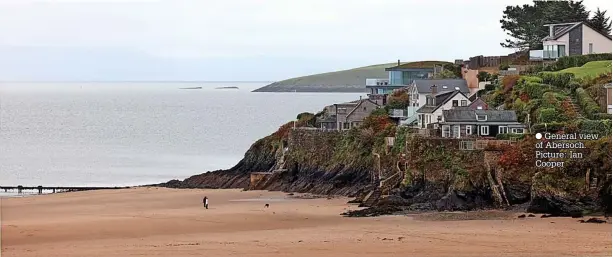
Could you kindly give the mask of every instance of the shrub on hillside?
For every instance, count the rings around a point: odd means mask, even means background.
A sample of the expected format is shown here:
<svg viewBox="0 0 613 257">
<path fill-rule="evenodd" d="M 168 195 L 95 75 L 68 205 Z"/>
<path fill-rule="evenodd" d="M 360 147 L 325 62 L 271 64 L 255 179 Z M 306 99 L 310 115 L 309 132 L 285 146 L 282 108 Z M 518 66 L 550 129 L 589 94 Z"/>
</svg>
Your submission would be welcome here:
<svg viewBox="0 0 613 257">
<path fill-rule="evenodd" d="M 574 74 L 570 73 L 558 73 L 546 72 L 542 72 L 537 75 L 543 80 L 543 83 L 548 84 L 554 86 L 558 88 L 569 88 L 570 81 L 574 78 Z"/>
<path fill-rule="evenodd" d="M 612 53 L 603 53 L 601 54 L 578 55 L 574 56 L 567 56 L 559 58 L 556 62 L 547 66 L 551 71 L 557 71 L 572 67 L 579 67 L 591 61 L 610 60 L 612 59 Z"/>
<path fill-rule="evenodd" d="M 502 83 L 503 89 L 503 93 L 506 93 L 510 91 L 515 85 L 520 78 L 520 76 L 518 75 L 507 75 L 509 76 L 504 76 Z"/>
<path fill-rule="evenodd" d="M 567 120 L 568 119 L 565 115 L 554 108 L 544 108 L 539 110 L 539 121 L 542 123 L 547 123 L 562 122 Z"/>
<path fill-rule="evenodd" d="M 496 85 L 494 84 L 488 84 L 486 85 L 485 86 L 485 91 L 492 91 L 496 89 Z"/>
<path fill-rule="evenodd" d="M 598 134 L 603 136 L 612 134 L 611 133 L 611 120 L 582 120 L 579 124 L 579 128 L 581 133 L 587 133 Z"/>
<path fill-rule="evenodd" d="M 599 113 L 600 111 L 599 105 L 595 102 L 587 92 L 582 88 L 579 88 L 575 90 L 577 101 L 577 102 L 581 108 L 585 115 L 586 114 L 590 118 L 595 114 Z"/>
<path fill-rule="evenodd" d="M 610 120 L 612 119 L 612 115 L 608 113 L 597 113 L 592 115 L 592 119 L 599 120 Z"/>
</svg>

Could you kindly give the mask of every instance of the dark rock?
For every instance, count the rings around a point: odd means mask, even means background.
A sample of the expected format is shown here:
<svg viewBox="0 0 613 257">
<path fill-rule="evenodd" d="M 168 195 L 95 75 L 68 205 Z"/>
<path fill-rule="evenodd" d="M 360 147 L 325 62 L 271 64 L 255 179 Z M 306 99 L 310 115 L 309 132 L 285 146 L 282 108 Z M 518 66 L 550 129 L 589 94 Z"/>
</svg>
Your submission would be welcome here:
<svg viewBox="0 0 613 257">
<path fill-rule="evenodd" d="M 530 200 L 531 188 L 530 184 L 526 183 L 516 182 L 511 183 L 505 183 L 504 187 L 507 199 L 511 205 L 518 204 L 522 204 L 527 202 Z"/>
<path fill-rule="evenodd" d="M 531 214 L 529 214 L 528 217 L 535 217 L 535 215 Z"/>
<path fill-rule="evenodd" d="M 409 206 L 409 210 L 414 211 L 431 211 L 435 210 L 435 206 L 430 203 L 416 203 Z"/>
<path fill-rule="evenodd" d="M 582 212 L 588 208 L 586 205 L 578 200 L 565 198 L 560 196 L 552 195 L 539 195 L 534 197 L 533 197 L 527 209 L 528 212 L 537 213 L 545 213 L 550 214 L 554 216 L 573 216 L 582 215 Z"/>
<path fill-rule="evenodd" d="M 393 205 L 396 206 L 409 206 L 411 203 L 411 201 L 403 198 L 401 196 L 397 195 L 390 195 L 390 196 L 380 199 L 378 203 L 376 204 L 379 206 Z"/>
<path fill-rule="evenodd" d="M 527 216 L 524 214 L 520 215 L 519 214 L 518 218 L 524 218 Z"/>
<path fill-rule="evenodd" d="M 397 206 L 375 206 L 377 207 L 372 207 L 360 210 L 348 211 L 341 214 L 342 215 L 346 217 L 371 217 L 383 215 L 387 215 L 394 214 L 398 212 L 403 211 L 403 209 Z"/>
<path fill-rule="evenodd" d="M 580 213 L 575 213 L 570 216 L 573 218 L 580 218 L 584 216 Z"/>
<path fill-rule="evenodd" d="M 578 222 L 583 223 L 594 223 L 598 224 L 607 223 L 607 222 L 608 221 L 597 218 L 591 218 L 587 220 L 581 220 Z"/>
</svg>

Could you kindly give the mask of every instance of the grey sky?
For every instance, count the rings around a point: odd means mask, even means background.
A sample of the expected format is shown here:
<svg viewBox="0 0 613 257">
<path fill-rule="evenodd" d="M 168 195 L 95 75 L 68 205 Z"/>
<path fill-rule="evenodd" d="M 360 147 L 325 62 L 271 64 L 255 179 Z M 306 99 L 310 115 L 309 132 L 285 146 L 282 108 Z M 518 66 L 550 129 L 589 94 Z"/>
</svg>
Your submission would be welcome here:
<svg viewBox="0 0 613 257">
<path fill-rule="evenodd" d="M 484 0 L 465 1 L 447 0 L 432 1 L 410 0 L 244 0 L 221 1 L 203 0 L 186 1 L 178 0 L 160 1 L 138 0 L 58 0 L 52 1 L 0 0 L 0 79 L 5 80 L 278 80 L 295 76 L 395 61 L 436 60 L 450 60 L 478 55 L 497 55 L 512 52 L 498 45 L 506 37 L 498 22 L 506 5 L 530 3 L 530 0 L 506 1 Z M 584 0 L 588 9 L 610 9 L 607 0 Z"/>
</svg>

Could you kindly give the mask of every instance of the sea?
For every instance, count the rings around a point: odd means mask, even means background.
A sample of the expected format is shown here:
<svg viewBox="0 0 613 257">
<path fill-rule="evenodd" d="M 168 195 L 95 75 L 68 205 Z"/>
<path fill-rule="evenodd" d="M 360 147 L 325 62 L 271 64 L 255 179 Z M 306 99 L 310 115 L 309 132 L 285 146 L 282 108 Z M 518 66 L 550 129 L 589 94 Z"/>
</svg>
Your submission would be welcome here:
<svg viewBox="0 0 613 257">
<path fill-rule="evenodd" d="M 251 91 L 267 84 L 251 82 L 176 82 L 142 83 L 133 82 L 95 83 L 57 82 L 52 83 L 0 82 L 0 186 L 132 186 L 158 183 L 187 177 L 209 171 L 229 168 L 236 164 L 255 141 L 274 132 L 283 124 L 296 118 L 297 114 L 304 112 L 317 112 L 327 105 L 359 99 L 364 94 L 354 93 L 255 93 Z M 221 87 L 238 87 L 238 89 L 217 89 Z M 202 89 L 184 89 L 192 87 L 202 87 Z"/>
</svg>

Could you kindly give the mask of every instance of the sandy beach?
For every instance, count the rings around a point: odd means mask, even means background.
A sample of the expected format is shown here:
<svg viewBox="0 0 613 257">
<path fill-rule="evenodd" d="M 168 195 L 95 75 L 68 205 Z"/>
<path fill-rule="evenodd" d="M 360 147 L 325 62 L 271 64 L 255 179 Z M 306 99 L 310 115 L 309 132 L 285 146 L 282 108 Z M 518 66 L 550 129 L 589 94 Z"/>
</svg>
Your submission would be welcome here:
<svg viewBox="0 0 613 257">
<path fill-rule="evenodd" d="M 180 190 L 160 188 L 139 188 L 133 189 L 67 193 L 18 198 L 2 198 L 2 256 L 201 256 L 465 256 L 611 256 L 611 224 L 583 224 L 572 218 L 536 218 L 517 219 L 515 214 L 499 212 L 496 219 L 474 220 L 436 220 L 437 214 L 409 216 L 391 216 L 367 218 L 348 218 L 338 215 L 348 209 L 357 209 L 355 205 L 347 205 L 348 198 L 295 199 L 281 192 L 226 190 Z M 210 209 L 204 210 L 201 199 L 205 194 L 210 200 Z M 267 202 L 271 208 L 263 208 Z"/>
</svg>

